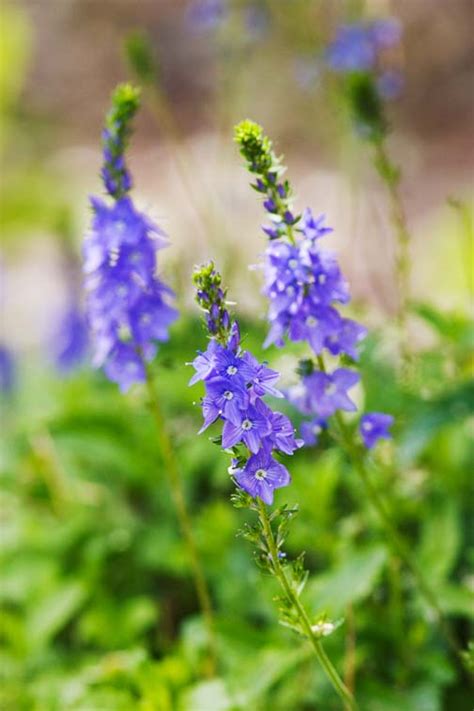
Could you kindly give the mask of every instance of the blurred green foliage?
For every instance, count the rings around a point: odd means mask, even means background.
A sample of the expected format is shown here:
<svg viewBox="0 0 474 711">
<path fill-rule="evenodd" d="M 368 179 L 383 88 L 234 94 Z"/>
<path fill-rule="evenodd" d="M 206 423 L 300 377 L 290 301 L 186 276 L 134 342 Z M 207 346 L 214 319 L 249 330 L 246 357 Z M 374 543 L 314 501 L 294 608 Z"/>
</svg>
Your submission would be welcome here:
<svg viewBox="0 0 474 711">
<path fill-rule="evenodd" d="M 161 457 L 140 387 L 124 399 L 113 385 L 86 369 L 64 382 L 34 364 L 24 363 L 20 388 L 10 409 L 2 461 L 2 626 L 0 706 L 6 710 L 179 709 L 190 711 L 339 708 L 305 645 L 289 631 L 277 626 L 272 601 L 275 582 L 260 575 L 247 544 L 235 535 L 245 514 L 230 506 L 231 485 L 224 458 L 206 435 L 196 436 L 200 418 L 195 389 L 187 389 L 188 369 L 184 364 L 206 338 L 196 322 L 185 318 L 175 327 L 170 343 L 163 347 L 156 363 L 157 383 L 185 479 L 187 496 L 217 612 L 221 664 L 219 678 L 202 682 L 206 640 L 174 511 L 161 471 Z M 291 461 L 293 485 L 284 493 L 290 504 L 299 503 L 301 509 L 289 536 L 289 552 L 296 555 L 304 548 L 311 576 L 304 595 L 311 610 L 344 622 L 325 643 L 340 669 L 353 664 L 361 708 L 376 711 L 461 709 L 469 697 L 464 682 L 410 576 L 390 550 L 359 481 L 342 453 L 327 440 L 319 448 L 298 453 Z M 393 444 L 384 446 L 372 476 L 387 498 L 393 516 L 408 539 L 463 648 L 467 645 L 467 619 L 473 608 L 468 542 L 470 481 L 469 472 L 468 402 L 473 390 L 461 367 L 468 349 L 461 338 L 454 350 L 438 326 L 444 315 L 419 310 L 437 332 L 438 345 L 420 355 L 414 382 L 425 382 L 424 390 L 399 386 L 381 334 L 372 335 L 361 359 L 367 406 L 395 413 L 401 454 L 393 465 Z M 246 346 L 260 352 L 261 328 L 245 323 Z M 454 375 L 444 375 L 451 358 Z"/>
<path fill-rule="evenodd" d="M 126 398 L 99 374 L 86 367 L 62 381 L 32 354 L 20 362 L 18 391 L 2 407 L 0 551 L 0 708 L 5 711 L 262 711 L 336 711 L 338 703 L 305 644 L 290 631 L 276 624 L 274 581 L 259 574 L 247 542 L 236 535 L 246 515 L 230 505 L 231 484 L 225 459 L 206 434 L 199 436 L 199 388 L 188 389 L 186 363 L 204 343 L 205 335 L 193 316 L 187 315 L 173 328 L 171 341 L 162 347 L 155 364 L 157 384 L 181 466 L 196 533 L 216 609 L 220 657 L 219 677 L 204 681 L 206 639 L 174 510 L 163 476 L 162 461 L 144 391 L 137 387 Z M 290 556 L 305 551 L 310 577 L 304 596 L 309 609 L 342 623 L 324 644 L 346 679 L 353 679 L 362 711 L 448 711 L 469 708 L 470 695 L 465 672 L 447 647 L 412 579 L 390 548 L 362 486 L 343 453 L 324 434 L 318 448 L 298 452 L 290 462 L 293 486 L 276 494 L 276 500 L 301 507 L 287 542 Z M 385 497 L 392 516 L 409 543 L 442 606 L 460 648 L 467 649 L 473 608 L 472 489 L 472 408 L 474 384 L 469 380 L 473 327 L 464 313 L 447 313 L 427 303 L 414 304 L 411 318 L 428 330 L 431 341 L 417 356 L 409 383 L 399 381 L 393 361 L 390 332 L 376 332 L 365 342 L 361 363 L 366 409 L 391 412 L 396 420 L 394 441 L 381 445 L 372 461 L 372 479 Z M 17 103 L 31 51 L 31 29 L 19 5 L 9 3 L 1 8 L 0 81 L 3 165 L 0 231 L 13 247 L 19 238 L 45 230 L 71 239 L 73 228 L 63 182 L 43 162 L 45 147 L 30 128 L 36 117 L 23 117 Z M 304 0 L 297 0 L 298 12 L 289 16 L 278 3 L 271 6 L 276 47 L 288 41 L 308 56 L 326 29 L 301 23 Z M 316 115 L 330 137 L 340 140 L 339 125 L 315 93 L 297 97 L 294 87 L 288 99 L 294 133 L 306 115 Z M 264 330 L 260 321 L 242 323 L 246 346 L 260 356 Z M 129 50 L 143 73 L 149 73 L 151 60 L 137 35 Z M 242 92 L 261 91 L 259 73 L 247 71 Z M 265 66 L 273 66 L 274 53 L 263 47 Z M 252 69 L 262 60 L 245 49 Z M 266 91 L 277 92 L 277 83 L 266 82 Z M 265 353 L 278 366 L 277 350 Z"/>
</svg>

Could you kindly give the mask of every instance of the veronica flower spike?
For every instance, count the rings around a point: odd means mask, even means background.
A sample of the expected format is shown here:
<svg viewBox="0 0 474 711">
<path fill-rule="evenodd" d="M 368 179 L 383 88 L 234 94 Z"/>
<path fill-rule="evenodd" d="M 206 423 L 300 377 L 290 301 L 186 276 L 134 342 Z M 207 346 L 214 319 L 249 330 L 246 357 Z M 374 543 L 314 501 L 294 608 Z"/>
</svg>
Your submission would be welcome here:
<svg viewBox="0 0 474 711">
<path fill-rule="evenodd" d="M 347 709 L 356 709 L 355 701 L 326 654 L 321 643 L 321 620 L 312 620 L 299 598 L 307 578 L 300 558 L 290 563 L 282 549 L 284 543 L 283 528 L 295 512 L 283 505 L 269 513 L 266 507 L 273 504 L 275 491 L 291 485 L 291 478 L 285 462 L 280 460 L 285 455 L 291 455 L 303 444 L 296 437 L 291 422 L 283 413 L 274 410 L 262 399 L 267 395 L 282 397 L 276 385 L 280 374 L 258 361 L 250 352 L 242 350 L 238 323 L 230 316 L 220 275 L 211 263 L 195 269 L 194 280 L 197 292 L 196 299 L 203 312 L 209 341 L 205 351 L 198 354 L 192 364 L 195 371 L 189 384 L 203 381 L 205 393 L 202 399 L 203 423 L 202 432 L 212 425 L 222 427 L 218 443 L 231 459 L 229 472 L 236 487 L 233 502 L 237 508 L 247 507 L 258 515 L 256 526 L 246 528 L 242 534 L 258 547 L 261 566 L 277 579 L 283 591 L 281 621 L 308 639 L 321 666 Z"/>
<path fill-rule="evenodd" d="M 269 301 L 268 317 L 270 328 L 266 341 L 281 347 L 286 341 L 307 341 L 309 356 L 299 362 L 300 383 L 288 393 L 288 398 L 309 420 L 303 424 L 302 434 L 306 444 L 315 444 L 322 429 L 326 427 L 328 418 L 332 418 L 339 439 L 343 444 L 366 488 L 367 493 L 383 524 L 389 541 L 411 571 L 422 593 L 439 620 L 441 629 L 446 633 L 446 627 L 441 609 L 417 562 L 388 515 L 383 498 L 370 480 L 366 454 L 383 438 L 391 438 L 389 429 L 393 422 L 391 415 L 375 412 L 364 414 L 359 423 L 360 439 L 355 439 L 353 430 L 344 420 L 342 411 L 353 412 L 357 409 L 348 392 L 360 381 L 358 371 L 344 367 L 329 371 L 326 362 L 326 353 L 338 359 L 343 355 L 357 361 L 357 345 L 367 333 L 365 327 L 339 314 L 339 307 L 350 300 L 349 289 L 333 254 L 322 247 L 323 237 L 331 232 L 325 225 L 323 216 L 315 218 L 308 207 L 302 215 L 295 215 L 291 200 L 292 190 L 289 180 L 281 180 L 285 169 L 273 151 L 271 142 L 259 125 L 247 120 L 236 126 L 235 139 L 254 179 L 252 186 L 263 196 L 263 206 L 271 221 L 263 230 L 269 241 L 263 258 L 264 291 Z M 449 633 L 445 636 L 451 641 Z"/>
<path fill-rule="evenodd" d="M 398 19 L 389 17 L 373 21 L 340 26 L 326 52 L 326 62 L 329 70 L 333 72 L 343 100 L 347 105 L 359 137 L 373 148 L 373 163 L 387 191 L 388 205 L 396 239 L 396 255 L 394 270 L 398 293 L 397 319 L 399 330 L 401 361 L 405 370 L 410 358 L 410 345 L 407 332 L 407 315 L 410 298 L 410 245 L 411 239 L 404 206 L 400 191 L 401 172 L 399 167 L 393 162 L 387 144 L 389 133 L 389 123 L 386 116 L 386 100 L 394 99 L 400 94 L 403 86 L 403 75 L 393 60 L 401 53 L 395 49 L 401 44 L 402 28 Z"/>
<path fill-rule="evenodd" d="M 194 579 L 195 588 L 208 632 L 209 646 L 209 674 L 214 674 L 215 650 L 213 615 L 208 588 L 202 569 L 184 494 L 179 467 L 149 365 L 156 353 L 158 344 L 169 339 L 169 328 L 178 315 L 173 303 L 174 293 L 157 275 L 157 252 L 167 244 L 164 232 L 146 215 L 138 210 L 130 195 L 132 184 L 131 176 L 125 163 L 125 151 L 131 130 L 131 122 L 139 106 L 140 99 L 138 90 L 129 84 L 121 84 L 115 90 L 103 133 L 103 165 L 101 173 L 107 199 L 95 197 L 91 199 L 92 213 L 92 227 L 84 242 L 84 263 L 87 319 L 91 330 L 95 366 L 102 366 L 107 377 L 118 384 L 123 393 L 136 383 L 145 383 L 148 393 L 149 405 L 156 422 L 164 466 L 164 474 L 168 479 Z"/>
</svg>

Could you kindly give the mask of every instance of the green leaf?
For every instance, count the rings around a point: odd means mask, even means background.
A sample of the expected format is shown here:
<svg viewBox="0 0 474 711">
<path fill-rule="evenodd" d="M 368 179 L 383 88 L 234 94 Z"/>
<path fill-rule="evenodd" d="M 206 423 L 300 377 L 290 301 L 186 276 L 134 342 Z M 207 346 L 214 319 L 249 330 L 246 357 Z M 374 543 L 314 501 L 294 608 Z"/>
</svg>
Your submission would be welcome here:
<svg viewBox="0 0 474 711">
<path fill-rule="evenodd" d="M 215 679 L 213 680 L 200 683 L 185 692 L 180 705 L 180 711 L 233 711 L 237 707 L 232 703 L 225 684 L 222 679 Z"/>
<path fill-rule="evenodd" d="M 466 348 L 474 346 L 474 325 L 473 321 L 461 315 L 453 313 L 444 313 L 435 308 L 431 305 L 426 303 L 417 303 L 412 306 L 412 310 L 429 325 L 441 336 L 446 339 L 452 341 L 457 345 L 465 346 Z"/>
<path fill-rule="evenodd" d="M 460 517 L 455 502 L 447 499 L 437 505 L 435 509 L 425 516 L 422 532 L 422 538 L 417 557 L 420 566 L 424 571 L 426 577 L 434 584 L 444 579 L 451 571 L 455 563 L 460 544 Z"/>
<path fill-rule="evenodd" d="M 387 557 L 386 549 L 380 545 L 374 545 L 364 550 L 354 551 L 349 551 L 344 561 L 329 573 L 318 577 L 309 582 L 307 587 L 313 606 L 319 611 L 334 615 L 342 614 L 348 605 L 362 600 L 371 593 L 385 564 Z"/>
<path fill-rule="evenodd" d="M 72 582 L 63 585 L 58 589 L 44 597 L 33 610 L 27 623 L 29 634 L 34 645 L 40 647 L 48 643 L 73 617 L 84 602 L 86 595 L 85 587 L 79 582 Z"/>
</svg>

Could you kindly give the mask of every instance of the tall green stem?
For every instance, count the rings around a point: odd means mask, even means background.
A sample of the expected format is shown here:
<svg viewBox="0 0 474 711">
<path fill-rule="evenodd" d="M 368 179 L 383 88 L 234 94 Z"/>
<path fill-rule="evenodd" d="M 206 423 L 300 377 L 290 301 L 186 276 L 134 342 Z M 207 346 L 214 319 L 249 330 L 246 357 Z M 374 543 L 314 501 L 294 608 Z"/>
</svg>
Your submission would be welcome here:
<svg viewBox="0 0 474 711">
<path fill-rule="evenodd" d="M 319 639 L 314 632 L 308 615 L 286 574 L 286 572 L 279 559 L 277 546 L 265 505 L 262 501 L 258 498 L 258 511 L 262 528 L 271 557 L 272 568 L 289 602 L 298 616 L 301 626 L 312 646 L 316 657 L 332 686 L 343 702 L 346 709 L 353 711 L 357 709 L 356 703 L 352 695 L 343 682 L 327 655 Z"/>
<path fill-rule="evenodd" d="M 436 597 L 427 582 L 408 546 L 398 531 L 387 510 L 383 498 L 371 481 L 364 456 L 353 440 L 352 434 L 345 422 L 340 411 L 336 411 L 334 416 L 340 433 L 341 440 L 359 476 L 363 483 L 369 499 L 385 529 L 389 542 L 411 572 L 417 583 L 419 590 L 435 614 L 441 629 L 453 651 L 459 653 L 456 643 L 452 636 Z M 326 371 L 324 359 L 320 354 L 317 358 L 320 369 L 324 372 Z"/>
<path fill-rule="evenodd" d="M 407 329 L 407 319 L 410 297 L 410 281 L 411 271 L 410 248 L 411 237 L 408 228 L 406 216 L 399 189 L 400 179 L 399 170 L 392 162 L 387 149 L 385 138 L 381 139 L 374 143 L 375 151 L 375 165 L 386 187 L 389 201 L 391 219 L 395 232 L 397 242 L 395 268 L 398 292 L 397 320 L 400 340 L 400 352 L 404 363 L 408 363 L 410 352 Z"/>
<path fill-rule="evenodd" d="M 150 368 L 145 363 L 146 375 L 146 383 L 149 395 L 149 406 L 156 423 L 157 433 L 164 464 L 164 469 L 175 504 L 181 531 L 186 545 L 193 576 L 196 593 L 203 615 L 207 631 L 209 652 L 209 676 L 214 676 L 216 665 L 216 644 L 214 618 L 210 595 L 204 574 L 193 532 L 191 520 L 187 507 L 179 467 L 167 428 Z"/>
</svg>

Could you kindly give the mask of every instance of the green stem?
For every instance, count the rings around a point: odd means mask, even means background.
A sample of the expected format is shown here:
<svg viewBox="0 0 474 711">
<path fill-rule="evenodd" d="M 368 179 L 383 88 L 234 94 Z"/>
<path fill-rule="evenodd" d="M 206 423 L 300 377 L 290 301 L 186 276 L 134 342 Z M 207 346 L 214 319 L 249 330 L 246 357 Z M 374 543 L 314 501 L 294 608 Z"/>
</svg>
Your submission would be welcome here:
<svg viewBox="0 0 474 711">
<path fill-rule="evenodd" d="M 288 600 L 297 614 L 302 628 L 311 643 L 315 654 L 328 679 L 343 702 L 346 709 L 353 711 L 357 709 L 356 703 L 352 695 L 343 682 L 327 655 L 319 639 L 314 632 L 308 615 L 293 588 L 279 559 L 277 546 L 265 505 L 262 501 L 258 498 L 258 513 L 271 559 L 272 568 Z"/>
<path fill-rule="evenodd" d="M 149 395 L 149 405 L 156 424 L 159 443 L 164 462 L 164 468 L 175 504 L 181 530 L 187 549 L 193 576 L 196 593 L 203 615 L 208 637 L 209 659 L 209 676 L 214 676 L 216 665 L 216 645 L 214 616 L 209 591 L 202 567 L 193 532 L 191 520 L 186 503 L 180 471 L 163 414 L 160 407 L 159 398 L 149 366 L 144 363 L 146 372 L 146 383 Z"/>
<path fill-rule="evenodd" d="M 410 279 L 411 271 L 410 248 L 411 237 L 408 228 L 406 216 L 399 189 L 399 176 L 397 167 L 393 164 L 387 150 L 385 139 L 381 139 L 375 143 L 375 162 L 379 173 L 387 189 L 391 219 L 396 235 L 397 243 L 395 267 L 398 292 L 398 298 L 397 321 L 398 325 L 402 360 L 405 364 L 409 361 L 410 355 L 407 327 L 407 318 L 410 299 Z"/>
<path fill-rule="evenodd" d="M 339 430 L 342 442 L 358 474 L 364 485 L 371 504 L 377 512 L 386 532 L 388 538 L 393 548 L 404 562 L 406 566 L 411 572 L 417 583 L 419 590 L 435 614 L 441 629 L 448 643 L 455 652 L 459 655 L 459 650 L 447 624 L 442 611 L 436 598 L 420 569 L 408 546 L 396 528 L 377 489 L 373 484 L 370 478 L 365 459 L 362 455 L 360 450 L 353 440 L 352 434 L 346 424 L 340 411 L 336 411 L 334 416 Z M 317 358 L 320 369 L 326 373 L 325 363 L 323 358 L 320 354 Z"/>
</svg>

